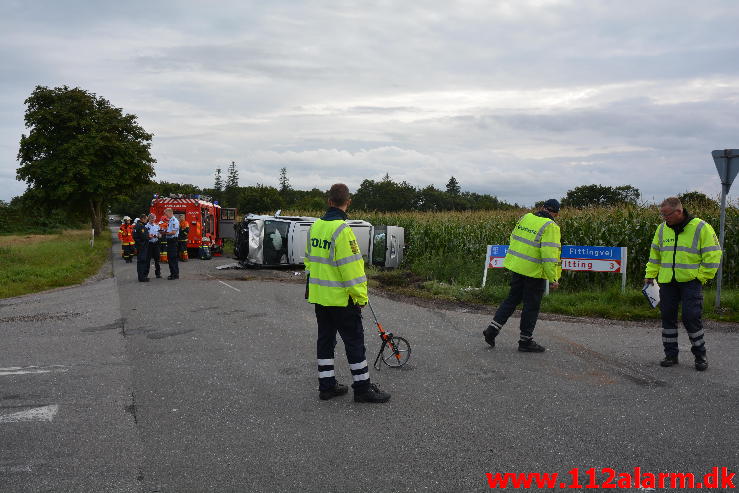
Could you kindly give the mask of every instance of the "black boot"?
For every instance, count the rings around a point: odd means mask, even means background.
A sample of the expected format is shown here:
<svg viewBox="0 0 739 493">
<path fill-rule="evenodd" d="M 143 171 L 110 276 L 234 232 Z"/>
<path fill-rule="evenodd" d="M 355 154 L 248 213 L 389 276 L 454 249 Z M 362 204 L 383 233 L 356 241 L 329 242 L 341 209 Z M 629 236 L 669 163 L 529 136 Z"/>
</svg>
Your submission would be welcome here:
<svg viewBox="0 0 739 493">
<path fill-rule="evenodd" d="M 521 352 L 544 352 L 546 348 L 536 343 L 532 338 L 528 340 L 519 340 L 519 345 L 518 350 Z"/>
<path fill-rule="evenodd" d="M 354 395 L 354 401 L 364 403 L 383 403 L 388 401 L 391 397 L 389 393 L 382 391 L 378 388 L 376 384 L 370 384 L 367 388 L 360 391 L 355 390 Z"/>
<path fill-rule="evenodd" d="M 696 355 L 695 358 L 695 369 L 698 371 L 705 371 L 708 367 L 707 359 L 705 354 L 701 355 Z"/>
<path fill-rule="evenodd" d="M 495 339 L 499 333 L 501 327 L 495 322 L 491 322 L 487 328 L 483 332 L 485 340 L 491 347 L 495 347 Z"/>
<path fill-rule="evenodd" d="M 664 359 L 660 361 L 660 366 L 665 367 L 670 367 L 678 364 L 678 356 L 676 355 L 666 355 Z"/>
<path fill-rule="evenodd" d="M 348 386 L 338 383 L 333 387 L 326 390 L 321 390 L 319 393 L 319 398 L 322 400 L 328 400 L 334 397 L 344 395 L 348 392 Z"/>
</svg>

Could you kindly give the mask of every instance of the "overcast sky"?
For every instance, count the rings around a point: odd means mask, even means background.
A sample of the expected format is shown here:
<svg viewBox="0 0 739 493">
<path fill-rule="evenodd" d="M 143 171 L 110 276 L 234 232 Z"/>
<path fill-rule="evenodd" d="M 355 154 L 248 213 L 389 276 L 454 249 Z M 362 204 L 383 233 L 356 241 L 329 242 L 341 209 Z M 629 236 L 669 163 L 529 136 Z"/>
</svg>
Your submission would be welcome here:
<svg viewBox="0 0 739 493">
<path fill-rule="evenodd" d="M 24 129 L 24 102 L 36 85 L 82 87 L 137 116 L 142 127 L 153 134 L 156 179 L 212 187 L 215 168 L 236 161 L 242 185 L 277 185 L 280 167 L 286 167 L 294 189 L 325 188 L 340 180 L 355 190 L 363 178 L 380 179 L 388 172 L 394 180 L 443 188 L 452 174 L 465 189 L 525 205 L 549 197 L 562 198 L 570 188 L 591 183 L 636 186 L 648 202 L 695 189 L 717 198 L 721 187 L 710 153 L 712 149 L 739 148 L 739 1 L 664 0 L 358 1 L 215 1 L 2 0 L 0 18 L 0 201 L 22 194 L 26 184 L 15 180 L 19 139 Z"/>
</svg>

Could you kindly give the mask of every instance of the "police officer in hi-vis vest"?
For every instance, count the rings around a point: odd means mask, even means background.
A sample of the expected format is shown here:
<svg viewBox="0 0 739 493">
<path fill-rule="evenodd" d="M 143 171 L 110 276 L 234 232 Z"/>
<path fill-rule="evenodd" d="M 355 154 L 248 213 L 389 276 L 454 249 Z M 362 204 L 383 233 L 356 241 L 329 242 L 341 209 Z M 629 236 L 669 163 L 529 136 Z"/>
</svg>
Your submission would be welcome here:
<svg viewBox="0 0 739 493">
<path fill-rule="evenodd" d="M 678 364 L 678 307 L 682 302 L 682 320 L 691 342 L 691 350 L 695 359 L 695 369 L 702 372 L 708 368 L 702 321 L 702 306 L 703 300 L 702 285 L 707 281 L 714 278 L 721 261 L 722 253 L 719 241 L 712 227 L 704 221 L 691 215 L 682 205 L 678 197 L 669 197 L 660 204 L 660 215 L 665 221 L 658 226 L 651 245 L 649 261 L 646 266 L 645 282 L 651 284 L 656 277 L 659 284 L 661 317 L 662 317 L 662 337 L 665 357 L 660 363 L 664 368 Z"/>
<path fill-rule="evenodd" d="M 560 203 L 554 199 L 546 200 L 538 212 L 525 214 L 518 222 L 511 233 L 509 247 L 503 264 L 511 273 L 510 290 L 508 296 L 498 308 L 490 324 L 483 332 L 485 340 L 490 346 L 495 346 L 495 338 L 514 311 L 517 305 L 523 301 L 523 307 L 520 322 L 520 337 L 517 349 L 522 352 L 542 352 L 546 349 L 534 341 L 532 337 L 538 316 L 541 302 L 548 281 L 552 290 L 559 287 L 558 281 L 561 275 L 561 238 L 560 229 L 555 221 L 560 209 Z"/>
<path fill-rule="evenodd" d="M 364 335 L 361 310 L 368 301 L 364 261 L 353 232 L 346 222 L 347 216 L 346 211 L 351 201 L 348 187 L 343 184 L 333 184 L 328 193 L 328 209 L 324 216 L 314 223 L 309 232 L 304 263 L 308 274 L 307 287 L 307 300 L 314 305 L 318 327 L 317 348 L 317 358 L 319 382 L 319 399 L 326 400 L 348 393 L 348 387 L 336 382 L 334 367 L 334 355 L 337 331 L 343 340 L 353 380 L 354 402 L 384 403 L 390 399 L 390 395 L 370 382 L 368 365 L 365 354 Z"/>
</svg>

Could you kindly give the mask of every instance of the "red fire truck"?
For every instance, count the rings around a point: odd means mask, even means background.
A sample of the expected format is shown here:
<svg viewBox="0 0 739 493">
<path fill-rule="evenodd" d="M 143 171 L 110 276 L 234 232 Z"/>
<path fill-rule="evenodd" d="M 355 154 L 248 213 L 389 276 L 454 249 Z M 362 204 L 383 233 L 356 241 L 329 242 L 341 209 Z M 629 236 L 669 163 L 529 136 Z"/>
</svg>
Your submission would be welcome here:
<svg viewBox="0 0 739 493">
<path fill-rule="evenodd" d="M 217 202 L 213 202 L 211 197 L 199 194 L 186 195 L 182 194 L 172 194 L 167 197 L 160 197 L 155 195 L 151 203 L 150 212 L 155 214 L 158 219 L 164 216 L 165 208 L 171 208 L 175 216 L 179 218 L 184 217 L 190 229 L 187 244 L 188 249 L 199 249 L 204 243 L 210 246 L 213 255 L 222 255 L 224 238 L 235 238 L 234 226 L 236 219 L 236 208 L 222 208 Z"/>
</svg>

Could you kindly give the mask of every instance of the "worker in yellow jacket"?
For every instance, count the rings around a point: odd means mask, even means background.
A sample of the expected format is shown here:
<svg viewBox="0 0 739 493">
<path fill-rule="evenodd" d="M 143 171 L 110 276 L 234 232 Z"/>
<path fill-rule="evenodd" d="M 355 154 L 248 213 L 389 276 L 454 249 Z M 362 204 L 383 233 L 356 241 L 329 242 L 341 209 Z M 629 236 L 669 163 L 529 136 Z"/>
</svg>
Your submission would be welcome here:
<svg viewBox="0 0 739 493">
<path fill-rule="evenodd" d="M 334 356 L 337 331 L 343 340 L 353 380 L 354 402 L 382 403 L 389 400 L 391 396 L 370 382 L 369 369 L 365 354 L 364 335 L 361 311 L 368 301 L 367 282 L 364 267 L 364 260 L 353 231 L 346 222 L 347 216 L 346 212 L 351 200 L 348 188 L 345 184 L 333 184 L 328 193 L 328 209 L 324 216 L 313 224 L 308 235 L 304 262 L 308 276 L 307 283 L 307 301 L 314 304 L 318 328 L 317 350 L 319 385 L 319 399 L 326 400 L 348 393 L 348 387 L 335 381 Z"/>
<path fill-rule="evenodd" d="M 677 197 L 669 197 L 660 204 L 660 214 L 665 221 L 658 226 L 652 242 L 649 259 L 646 266 L 645 283 L 653 283 L 656 277 L 659 284 L 663 345 L 665 357 L 660 363 L 664 368 L 678 364 L 678 308 L 682 302 L 682 320 L 691 342 L 691 350 L 695 358 L 695 369 L 702 372 L 708 368 L 702 321 L 703 285 L 709 280 L 714 278 L 720 265 L 722 253 L 719 241 L 712 227 L 706 222 L 690 214 Z"/>
<path fill-rule="evenodd" d="M 495 338 L 514 311 L 517 305 L 523 301 L 523 306 L 520 323 L 520 337 L 517 349 L 522 352 L 542 352 L 546 349 L 533 340 L 533 333 L 537 320 L 541 302 L 548 281 L 552 289 L 558 288 L 561 274 L 561 231 L 555 221 L 560 209 L 560 203 L 554 199 L 546 200 L 538 212 L 526 214 L 519 220 L 510 236 L 510 244 L 504 262 L 504 267 L 511 271 L 510 291 L 507 297 L 498 308 L 490 324 L 483 332 L 486 341 L 490 346 L 495 347 Z"/>
</svg>

